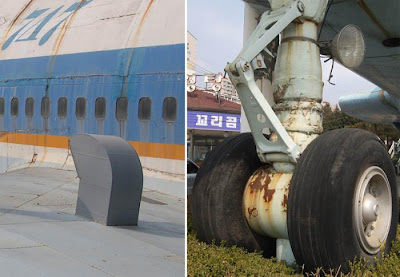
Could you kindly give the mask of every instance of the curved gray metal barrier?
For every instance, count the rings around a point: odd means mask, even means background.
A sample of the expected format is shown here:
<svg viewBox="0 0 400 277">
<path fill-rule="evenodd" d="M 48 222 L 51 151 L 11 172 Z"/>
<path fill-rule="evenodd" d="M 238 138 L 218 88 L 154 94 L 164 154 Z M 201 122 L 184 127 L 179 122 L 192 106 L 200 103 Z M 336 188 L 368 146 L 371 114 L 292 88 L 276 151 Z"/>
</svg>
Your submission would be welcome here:
<svg viewBox="0 0 400 277">
<path fill-rule="evenodd" d="M 138 156 L 136 152 L 128 142 L 119 137 L 111 136 L 83 134 L 79 134 L 70 139 L 70 145 L 77 172 L 80 179 L 76 214 L 83 217 L 105 225 L 137 225 L 141 198 L 143 186 L 143 176 L 142 167 Z"/>
</svg>

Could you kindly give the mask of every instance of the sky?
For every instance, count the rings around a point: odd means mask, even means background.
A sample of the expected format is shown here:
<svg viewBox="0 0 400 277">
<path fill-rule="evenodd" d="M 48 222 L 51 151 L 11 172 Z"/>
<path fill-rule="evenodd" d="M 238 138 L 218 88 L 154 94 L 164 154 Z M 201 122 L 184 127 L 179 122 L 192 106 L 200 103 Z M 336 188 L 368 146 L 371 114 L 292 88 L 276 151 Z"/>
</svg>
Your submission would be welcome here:
<svg viewBox="0 0 400 277">
<path fill-rule="evenodd" d="M 223 72 L 226 63 L 234 60 L 241 49 L 243 44 L 244 4 L 241 0 L 187 0 L 187 25 L 188 30 L 193 36 L 197 38 L 197 59 L 196 64 L 201 67 L 200 71 L 207 71 L 215 73 L 219 72 Z M 341 96 L 353 93 L 372 91 L 376 86 L 368 81 L 337 63 L 334 66 L 333 77 L 330 81 L 336 85 L 332 85 L 327 82 L 332 63 L 330 61 L 326 63 L 322 63 L 324 88 L 323 99 L 333 104 L 337 103 Z"/>
</svg>

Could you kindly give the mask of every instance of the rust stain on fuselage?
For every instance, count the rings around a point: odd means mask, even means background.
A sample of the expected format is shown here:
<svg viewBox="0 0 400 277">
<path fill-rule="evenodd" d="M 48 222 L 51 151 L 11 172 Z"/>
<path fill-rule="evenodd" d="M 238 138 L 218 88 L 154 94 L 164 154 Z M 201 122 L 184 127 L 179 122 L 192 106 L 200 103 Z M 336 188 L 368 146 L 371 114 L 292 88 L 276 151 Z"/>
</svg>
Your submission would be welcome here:
<svg viewBox="0 0 400 277">
<path fill-rule="evenodd" d="M 86 0 L 81 0 L 81 2 L 77 9 L 73 12 L 72 16 L 67 20 L 64 21 L 60 30 L 59 34 L 53 47 L 53 55 L 57 55 L 61 46 L 61 44 L 64 38 L 69 26 L 70 26 L 73 20 L 76 15 L 77 11 L 79 10 L 82 5 Z"/>
<path fill-rule="evenodd" d="M 133 56 L 134 48 L 136 45 L 144 24 L 151 9 L 155 0 L 150 0 L 150 1 L 142 17 L 135 34 L 133 40 L 131 44 L 131 48 L 128 59 L 127 65 L 125 69 L 123 80 L 123 84 L 121 94 L 121 96 L 126 96 L 126 94 L 128 83 L 128 78 Z"/>
<path fill-rule="evenodd" d="M 35 0 L 30 0 L 23 8 L 14 18 L 11 22 L 6 31 L 4 35 L 3 36 L 2 40 L 0 44 L 0 51 L 1 53 L 1 48 L 3 44 L 4 44 L 8 37 L 11 30 L 14 26 L 15 24 L 19 19 L 32 4 L 34 1 Z"/>
<path fill-rule="evenodd" d="M 152 6 L 154 2 L 154 0 L 151 0 L 142 17 L 136 32 L 131 46 L 132 46 L 132 49 L 136 44 L 138 39 L 144 24 Z"/>
<path fill-rule="evenodd" d="M 53 70 L 56 57 L 58 54 L 66 33 L 68 29 L 71 25 L 77 13 L 80 9 L 82 6 L 87 0 L 81 0 L 81 2 L 74 12 L 73 13 L 68 20 L 65 20 L 62 26 L 53 48 L 53 53 L 48 72 L 49 78 L 51 78 Z"/>
</svg>

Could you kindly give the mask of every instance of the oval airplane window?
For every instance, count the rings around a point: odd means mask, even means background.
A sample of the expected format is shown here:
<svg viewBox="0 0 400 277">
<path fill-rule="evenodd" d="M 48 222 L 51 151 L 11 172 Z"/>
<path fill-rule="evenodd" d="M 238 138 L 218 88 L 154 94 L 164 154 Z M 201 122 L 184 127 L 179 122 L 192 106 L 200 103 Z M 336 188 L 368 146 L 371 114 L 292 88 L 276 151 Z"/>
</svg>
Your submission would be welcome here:
<svg viewBox="0 0 400 277">
<path fill-rule="evenodd" d="M 86 99 L 82 97 L 81 97 L 76 100 L 76 108 L 75 112 L 76 116 L 77 119 L 82 120 L 85 118 L 86 114 Z"/>
<path fill-rule="evenodd" d="M 60 97 L 58 100 L 58 111 L 57 113 L 59 118 L 61 119 L 65 119 L 67 116 L 68 99 L 65 97 Z"/>
<path fill-rule="evenodd" d="M 43 97 L 41 103 L 41 116 L 45 119 L 49 118 L 50 112 L 50 101 L 49 97 Z"/>
<path fill-rule="evenodd" d="M 14 116 L 18 116 L 18 106 L 19 102 L 18 98 L 12 98 L 11 103 L 11 115 Z"/>
<path fill-rule="evenodd" d="M 5 105 L 3 104 L 5 103 L 4 98 L 0 98 L 0 116 L 4 116 Z"/>
<path fill-rule="evenodd" d="M 106 111 L 106 99 L 104 97 L 100 97 L 96 99 L 95 106 L 95 117 L 100 120 L 105 119 Z"/>
<path fill-rule="evenodd" d="M 142 121 L 150 120 L 151 118 L 151 107 L 152 103 L 151 98 L 147 97 L 144 97 L 139 100 L 138 112 L 138 116 L 139 120 L 144 120 Z"/>
<path fill-rule="evenodd" d="M 116 116 L 117 120 L 122 121 L 127 120 L 128 116 L 128 99 L 125 97 L 121 97 L 117 99 L 116 106 Z"/>
<path fill-rule="evenodd" d="M 28 118 L 32 118 L 34 113 L 34 99 L 31 97 L 30 97 L 26 99 L 25 106 L 25 116 Z"/>
<path fill-rule="evenodd" d="M 177 111 L 177 101 L 175 97 L 168 97 L 164 99 L 163 104 L 163 110 L 162 115 L 165 122 L 167 122 L 171 123 L 175 121 L 176 121 Z"/>
</svg>

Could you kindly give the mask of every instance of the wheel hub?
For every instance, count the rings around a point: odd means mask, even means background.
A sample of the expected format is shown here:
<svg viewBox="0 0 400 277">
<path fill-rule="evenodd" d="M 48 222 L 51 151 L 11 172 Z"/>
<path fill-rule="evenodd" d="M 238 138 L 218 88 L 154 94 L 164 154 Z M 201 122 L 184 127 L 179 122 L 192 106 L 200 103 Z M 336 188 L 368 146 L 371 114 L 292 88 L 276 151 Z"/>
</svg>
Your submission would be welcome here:
<svg viewBox="0 0 400 277">
<path fill-rule="evenodd" d="M 392 205 L 390 185 L 387 177 L 385 173 L 380 167 L 373 166 L 366 169 L 359 180 L 356 187 L 356 192 L 354 200 L 353 219 L 356 229 L 357 238 L 362 248 L 367 252 L 371 254 L 375 254 L 379 252 L 386 241 L 389 232 L 392 214 Z"/>
<path fill-rule="evenodd" d="M 367 193 L 364 197 L 363 205 L 362 207 L 362 211 L 363 223 L 368 224 L 377 220 L 379 209 L 379 205 L 377 199 L 373 196 L 371 194 Z"/>
</svg>

